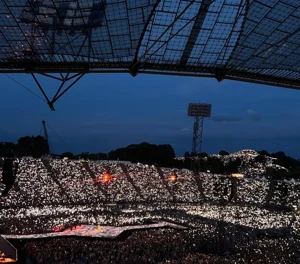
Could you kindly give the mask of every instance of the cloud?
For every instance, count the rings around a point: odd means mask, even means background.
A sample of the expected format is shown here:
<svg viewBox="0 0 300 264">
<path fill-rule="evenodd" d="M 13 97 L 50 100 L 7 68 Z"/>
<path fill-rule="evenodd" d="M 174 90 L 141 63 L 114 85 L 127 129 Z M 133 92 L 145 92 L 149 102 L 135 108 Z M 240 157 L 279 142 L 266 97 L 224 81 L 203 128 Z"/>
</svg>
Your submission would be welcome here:
<svg viewBox="0 0 300 264">
<path fill-rule="evenodd" d="M 114 121 L 113 120 L 111 121 L 96 121 L 84 122 L 80 125 L 85 126 L 89 126 L 93 127 L 102 126 L 121 126 L 119 125 L 127 126 L 131 125 L 132 126 L 163 126 L 161 127 L 167 126 L 171 126 L 175 124 L 167 121 L 158 122 L 160 121 L 156 121 L 138 120 L 121 120 L 123 121 L 118 120 Z"/>
<path fill-rule="evenodd" d="M 246 119 L 245 116 L 240 116 L 228 114 L 218 114 L 211 117 L 210 120 L 221 123 L 236 123 L 238 122 L 250 120 L 252 122 L 259 122 L 263 119 L 262 118 L 261 114 L 251 109 L 250 108 L 247 112 Z"/>
<path fill-rule="evenodd" d="M 262 118 L 261 114 L 251 109 L 249 110 L 247 110 L 247 114 L 249 119 L 253 122 L 259 122 L 263 119 Z"/>
<path fill-rule="evenodd" d="M 241 117 L 227 114 L 218 114 L 220 115 L 215 115 L 208 119 L 213 121 L 215 122 L 226 123 L 238 122 L 242 121 L 242 118 Z"/>
<path fill-rule="evenodd" d="M 191 130 L 191 128 L 185 128 L 187 127 L 183 128 L 180 130 L 183 132 L 190 132 Z"/>
<path fill-rule="evenodd" d="M 173 110 L 170 112 L 178 114 L 183 114 L 187 115 L 188 110 L 186 109 L 182 110 L 184 109 L 179 110 L 178 108 L 177 110 Z"/>
</svg>

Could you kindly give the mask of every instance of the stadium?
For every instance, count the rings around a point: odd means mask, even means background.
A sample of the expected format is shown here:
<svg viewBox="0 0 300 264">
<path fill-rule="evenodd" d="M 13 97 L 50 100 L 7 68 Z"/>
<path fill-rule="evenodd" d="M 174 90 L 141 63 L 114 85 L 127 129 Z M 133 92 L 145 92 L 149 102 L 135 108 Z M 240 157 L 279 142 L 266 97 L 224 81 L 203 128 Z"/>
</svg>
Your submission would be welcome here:
<svg viewBox="0 0 300 264">
<path fill-rule="evenodd" d="M 299 180 L 293 178 L 284 180 L 270 177 L 265 167 L 257 165 L 249 170 L 244 167 L 259 154 L 250 150 L 230 156 L 230 160 L 241 156 L 243 161 L 238 172 L 220 174 L 201 171 L 197 159 L 191 159 L 193 170 L 181 169 L 118 160 L 73 160 L 66 158 L 56 159 L 50 156 L 2 158 L 0 191 L 4 194 L 0 199 L 0 262 L 37 263 L 298 263 L 300 255 L 300 232 Z M 140 74 L 156 74 L 215 78 L 220 82 L 225 79 L 255 83 L 294 89 L 300 89 L 299 49 L 300 39 L 300 2 L 285 0 L 160 0 L 156 1 L 132 0 L 69 0 L 65 1 L 49 0 L 3 0 L 0 4 L 0 73 L 9 75 L 25 73 L 31 75 L 51 110 L 55 110 L 55 103 L 86 74 L 117 73 L 128 73 L 134 77 Z M 55 79 L 61 82 L 53 98 L 47 95 L 37 76 Z M 265 157 L 266 162 L 271 166 L 276 158 Z"/>
</svg>

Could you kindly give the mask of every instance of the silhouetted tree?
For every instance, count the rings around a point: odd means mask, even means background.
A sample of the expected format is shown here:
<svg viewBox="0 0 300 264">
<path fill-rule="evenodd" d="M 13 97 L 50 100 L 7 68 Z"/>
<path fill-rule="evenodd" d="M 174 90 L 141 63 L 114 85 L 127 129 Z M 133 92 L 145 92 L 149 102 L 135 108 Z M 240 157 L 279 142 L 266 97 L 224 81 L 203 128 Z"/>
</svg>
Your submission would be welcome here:
<svg viewBox="0 0 300 264">
<path fill-rule="evenodd" d="M 155 163 L 159 164 L 162 166 L 168 166 L 173 164 L 174 162 L 175 154 L 174 150 L 171 145 L 167 144 L 162 144 L 164 145 L 158 145 L 158 146 L 153 148 L 153 150 L 157 149 L 157 153 L 154 155 L 155 159 Z"/>
<path fill-rule="evenodd" d="M 71 152 L 65 152 L 61 154 L 61 158 L 67 157 L 69 159 L 74 159 L 75 157 L 73 153 Z"/>
<path fill-rule="evenodd" d="M 219 153 L 219 155 L 226 156 L 224 155 L 229 155 L 229 153 L 223 150 L 222 149 Z"/>
<path fill-rule="evenodd" d="M 239 158 L 234 159 L 236 160 L 230 160 L 226 165 L 224 169 L 225 172 L 228 173 L 237 173 L 238 171 L 238 169 L 241 164 L 241 159 Z"/>
<path fill-rule="evenodd" d="M 263 155 L 259 155 L 254 158 L 255 162 L 261 163 L 265 163 L 266 161 L 266 156 Z"/>
<path fill-rule="evenodd" d="M 269 151 L 263 150 L 259 151 L 257 151 L 260 155 L 269 156 L 271 155 L 267 152 Z"/>
<path fill-rule="evenodd" d="M 74 155 L 74 159 L 80 159 L 78 158 L 82 159 L 87 160 L 85 159 L 90 159 L 90 153 L 88 152 L 83 152 L 77 155 Z"/>
<path fill-rule="evenodd" d="M 175 160 L 174 158 L 173 163 L 173 167 L 176 168 L 180 169 L 187 168 L 186 166 L 185 168 L 185 160 L 176 160 L 178 159 Z"/>
<path fill-rule="evenodd" d="M 206 161 L 207 164 L 206 165 L 207 170 L 208 170 L 212 173 L 220 174 L 224 173 L 224 167 L 223 163 L 219 158 L 215 157 L 208 157 Z"/>
<path fill-rule="evenodd" d="M 300 163 L 295 159 L 289 156 L 286 156 L 284 152 L 277 152 L 270 155 L 275 158 L 277 159 L 273 162 L 276 164 L 286 168 L 290 170 L 290 171 L 299 170 L 300 170 Z"/>
<path fill-rule="evenodd" d="M 204 152 L 202 152 L 198 155 L 196 156 L 203 157 L 208 157 L 208 153 Z"/>
<path fill-rule="evenodd" d="M 159 166 L 169 166 L 174 164 L 175 153 L 171 145 L 166 144 L 164 145 L 157 145 L 151 144 L 144 142 L 140 144 L 134 144 L 130 145 L 125 148 L 120 148 L 110 152 L 108 156 L 110 160 L 121 160 L 130 161 L 136 163 L 138 162 L 150 164 L 156 164 Z"/>
<path fill-rule="evenodd" d="M 150 144 L 146 142 L 143 142 L 139 144 L 133 144 L 126 147 L 114 150 L 108 153 L 94 153 L 84 152 L 75 156 L 72 152 L 66 152 L 61 155 L 57 155 L 61 158 L 66 156 L 70 159 L 76 159 L 80 158 L 94 160 L 117 160 L 130 161 L 135 163 L 139 162 L 161 166 L 191 169 L 191 157 L 199 157 L 201 171 L 205 171 L 209 170 L 214 173 L 233 173 L 238 171 L 238 167 L 242 164 L 239 158 L 232 160 L 225 166 L 223 164 L 218 158 L 213 157 L 209 157 L 207 153 L 193 153 L 185 152 L 184 154 L 185 160 L 175 160 L 175 153 L 171 145 L 166 144 L 160 145 Z M 4 157 L 25 156 L 30 156 L 37 158 L 49 153 L 48 145 L 44 138 L 40 136 L 26 136 L 20 138 L 16 144 L 9 142 L 0 142 L 0 156 Z M 287 177 L 300 178 L 300 162 L 288 156 L 283 152 L 277 152 L 270 155 L 266 150 L 257 151 L 261 155 L 258 155 L 253 162 L 266 163 L 266 156 L 270 156 L 276 158 L 275 163 L 290 170 L 289 173 L 275 173 L 281 177 Z M 218 153 L 221 155 L 228 155 L 229 153 L 223 150 Z"/>
<path fill-rule="evenodd" d="M 284 152 L 280 151 L 281 152 L 272 153 L 271 156 L 278 159 L 284 159 L 286 156 Z"/>
<path fill-rule="evenodd" d="M 31 156 L 35 158 L 38 158 L 44 155 L 49 153 L 49 150 L 48 145 L 45 139 L 41 136 L 28 136 L 24 137 L 21 137 L 18 141 L 16 149 L 17 151 L 17 155 L 20 156 Z"/>
<path fill-rule="evenodd" d="M 184 155 L 185 159 L 186 158 L 190 157 L 190 153 L 189 152 L 185 152 Z"/>
<path fill-rule="evenodd" d="M 97 153 L 97 159 L 100 160 L 107 160 L 108 158 L 108 154 L 104 153 Z"/>
<path fill-rule="evenodd" d="M 3 157 L 8 157 L 10 158 L 15 156 L 16 148 L 16 144 L 15 144 L 11 142 L 1 142 L 0 145 L 0 156 Z"/>
</svg>

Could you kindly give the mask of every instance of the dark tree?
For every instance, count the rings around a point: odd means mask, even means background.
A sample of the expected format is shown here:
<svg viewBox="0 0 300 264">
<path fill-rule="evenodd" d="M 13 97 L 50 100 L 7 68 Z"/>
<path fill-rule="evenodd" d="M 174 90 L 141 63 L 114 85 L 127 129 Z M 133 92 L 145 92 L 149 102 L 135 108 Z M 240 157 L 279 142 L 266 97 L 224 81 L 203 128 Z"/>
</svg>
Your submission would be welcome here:
<svg viewBox="0 0 300 264">
<path fill-rule="evenodd" d="M 278 159 L 285 159 L 283 158 L 287 157 L 284 152 L 280 152 L 282 151 L 274 153 L 271 155 L 271 156 Z"/>
<path fill-rule="evenodd" d="M 75 156 L 75 158 L 88 159 L 90 158 L 90 156 L 89 152 L 84 152 L 80 153 L 80 154 Z"/>
<path fill-rule="evenodd" d="M 229 153 L 223 150 L 222 149 L 219 153 L 219 155 L 225 156 L 230 154 Z"/>
<path fill-rule="evenodd" d="M 186 158 L 190 157 L 190 153 L 189 152 L 185 152 L 184 155 L 185 159 Z"/>
<path fill-rule="evenodd" d="M 257 151 L 260 155 L 269 156 L 271 155 L 267 152 L 269 151 L 263 150 L 259 151 Z"/>
<path fill-rule="evenodd" d="M 130 145 L 125 148 L 120 148 L 110 152 L 108 155 L 110 160 L 121 160 L 130 161 L 135 163 L 139 162 L 149 164 L 156 164 L 160 166 L 172 166 L 174 163 L 175 153 L 171 145 L 165 144 L 167 145 L 158 145 L 150 144 L 146 142 L 142 142 L 144 143 Z"/>
<path fill-rule="evenodd" d="M 73 153 L 71 152 L 65 152 L 61 154 L 61 158 L 64 158 L 65 157 L 69 159 L 74 159 L 75 157 Z"/>
<path fill-rule="evenodd" d="M 206 172 L 208 169 L 211 173 L 215 173 L 220 174 L 224 173 L 224 167 L 223 163 L 219 158 L 215 157 L 208 157 L 206 161 L 206 165 L 204 162 L 204 166 L 206 167 Z"/>
<path fill-rule="evenodd" d="M 108 158 L 108 154 L 104 153 L 97 153 L 97 160 L 107 160 Z"/>
<path fill-rule="evenodd" d="M 225 172 L 228 173 L 237 173 L 238 171 L 238 169 L 241 164 L 241 159 L 239 158 L 234 159 L 236 160 L 231 160 L 226 164 L 225 168 Z"/>
<path fill-rule="evenodd" d="M 42 136 L 25 136 L 27 137 L 22 137 L 18 140 L 17 147 L 17 155 L 20 156 L 31 156 L 35 158 L 38 158 L 49 153 L 49 150 L 47 142 Z"/>
<path fill-rule="evenodd" d="M 203 157 L 208 157 L 208 153 L 204 152 L 202 152 L 196 156 Z"/>
<path fill-rule="evenodd" d="M 0 156 L 3 157 L 8 157 L 10 158 L 15 156 L 16 150 L 16 144 L 9 142 L 1 142 L 0 145 Z"/>
<path fill-rule="evenodd" d="M 175 154 L 174 150 L 171 145 L 167 144 L 163 144 L 165 145 L 158 145 L 157 150 L 157 152 L 155 156 L 155 161 L 156 163 L 160 163 L 160 165 L 164 166 L 168 166 L 174 164 Z M 154 149 L 155 151 L 155 148 Z"/>
<path fill-rule="evenodd" d="M 265 163 L 266 161 L 266 156 L 263 155 L 259 155 L 254 158 L 255 162 L 261 163 Z"/>
<path fill-rule="evenodd" d="M 291 171 L 298 170 L 300 169 L 300 163 L 296 160 L 291 157 L 287 156 L 282 152 L 278 152 L 274 154 L 271 155 L 276 158 L 278 159 L 273 162 L 276 164 L 286 168 Z"/>
</svg>

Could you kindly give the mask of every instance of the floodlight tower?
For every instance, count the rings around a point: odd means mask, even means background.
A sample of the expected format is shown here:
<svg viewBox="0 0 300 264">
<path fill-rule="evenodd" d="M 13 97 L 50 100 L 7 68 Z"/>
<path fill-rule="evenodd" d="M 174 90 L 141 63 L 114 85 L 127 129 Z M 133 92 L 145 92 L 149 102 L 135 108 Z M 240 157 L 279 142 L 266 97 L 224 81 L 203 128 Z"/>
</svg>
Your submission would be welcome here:
<svg viewBox="0 0 300 264">
<path fill-rule="evenodd" d="M 211 104 L 201 103 L 190 103 L 188 107 L 188 116 L 194 117 L 193 139 L 192 148 L 192 153 L 195 154 L 200 154 L 202 149 L 202 140 L 203 128 L 204 118 L 206 117 L 210 117 L 211 115 Z M 196 164 L 194 159 L 192 159 L 192 168 L 196 174 L 197 173 L 198 173 L 200 168 Z"/>
</svg>

